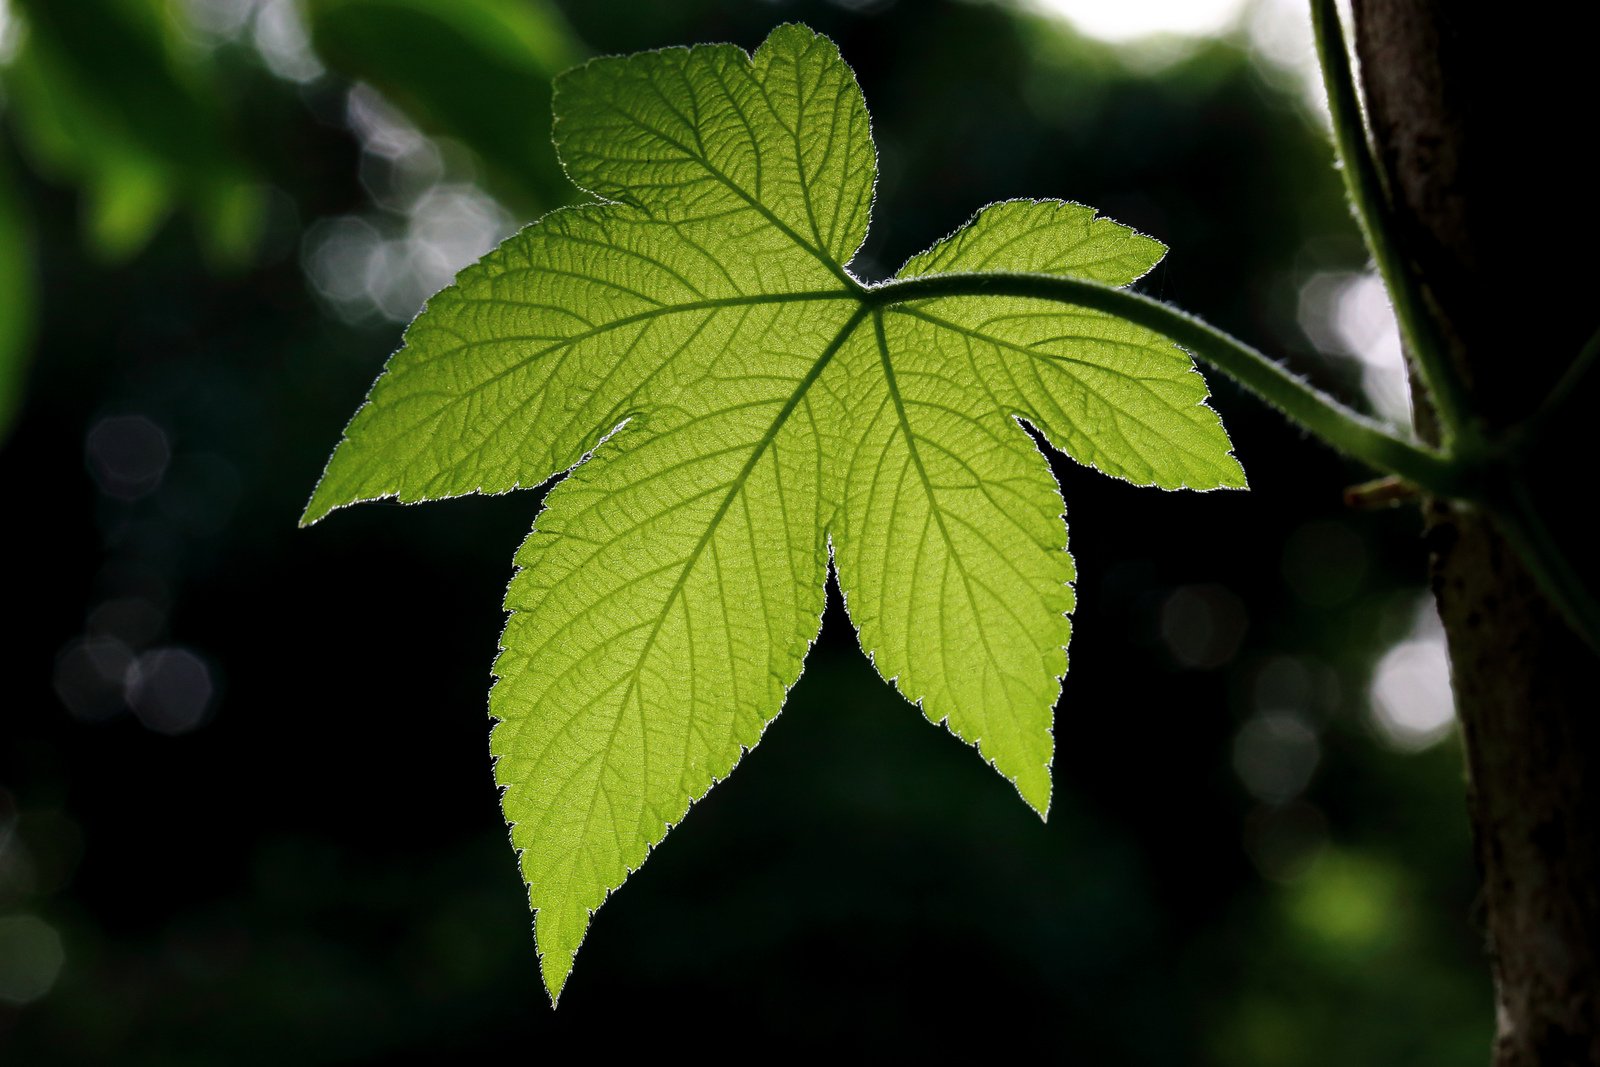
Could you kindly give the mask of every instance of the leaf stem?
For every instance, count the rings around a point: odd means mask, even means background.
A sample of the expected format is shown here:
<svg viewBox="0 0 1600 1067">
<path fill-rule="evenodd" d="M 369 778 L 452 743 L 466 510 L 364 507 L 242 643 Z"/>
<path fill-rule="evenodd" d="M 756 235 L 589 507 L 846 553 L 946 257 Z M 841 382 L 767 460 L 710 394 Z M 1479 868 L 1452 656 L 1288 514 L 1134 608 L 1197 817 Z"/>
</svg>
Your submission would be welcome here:
<svg viewBox="0 0 1600 1067">
<path fill-rule="evenodd" d="M 1520 433 L 1530 444 L 1546 437 L 1549 428 L 1559 423 L 1587 378 L 1600 363 L 1600 330 L 1597 330 L 1585 344 Z"/>
<path fill-rule="evenodd" d="M 943 274 L 888 281 L 865 289 L 861 298 L 874 305 L 884 306 L 936 297 L 1007 296 L 1048 300 L 1112 314 L 1159 333 L 1228 375 L 1323 441 L 1378 470 L 1399 475 L 1431 493 L 1452 498 L 1476 499 L 1474 471 L 1465 463 L 1393 435 L 1381 425 L 1351 409 L 1297 377 L 1254 348 L 1195 317 L 1142 294 L 1088 280 L 1054 275 L 989 272 L 978 274 Z"/>
<path fill-rule="evenodd" d="M 1330 110 L 1336 152 L 1353 213 L 1390 296 L 1402 335 L 1438 416 L 1444 448 L 1450 453 L 1457 438 L 1466 437 L 1469 449 L 1476 444 L 1476 430 L 1470 418 L 1471 407 L 1461 378 L 1451 361 L 1448 348 L 1425 299 L 1420 277 L 1410 268 L 1396 245 L 1397 219 L 1375 163 L 1366 132 L 1335 0 L 1311 0 L 1311 14 L 1317 51 Z"/>
<path fill-rule="evenodd" d="M 1397 221 L 1393 204 L 1382 182 L 1364 126 L 1336 0 L 1311 0 L 1311 18 L 1332 119 L 1336 149 L 1353 211 L 1389 293 L 1409 353 L 1432 401 L 1438 418 L 1444 450 L 1463 468 L 1478 471 L 1483 462 L 1500 468 L 1479 480 L 1474 497 L 1486 505 L 1542 590 L 1579 634 L 1600 651 L 1600 604 L 1588 590 L 1548 528 L 1516 468 L 1544 438 L 1588 373 L 1600 360 L 1600 332 L 1590 339 L 1536 414 L 1507 441 L 1488 442 L 1472 414 L 1473 407 L 1445 339 L 1425 299 L 1420 275 L 1407 263 L 1396 245 Z"/>
<path fill-rule="evenodd" d="M 1569 624 L 1594 650 L 1600 651 L 1600 605 L 1557 542 L 1521 480 L 1513 478 L 1507 481 L 1507 498 L 1489 510 L 1496 523 L 1550 603 L 1563 615 Z"/>
</svg>

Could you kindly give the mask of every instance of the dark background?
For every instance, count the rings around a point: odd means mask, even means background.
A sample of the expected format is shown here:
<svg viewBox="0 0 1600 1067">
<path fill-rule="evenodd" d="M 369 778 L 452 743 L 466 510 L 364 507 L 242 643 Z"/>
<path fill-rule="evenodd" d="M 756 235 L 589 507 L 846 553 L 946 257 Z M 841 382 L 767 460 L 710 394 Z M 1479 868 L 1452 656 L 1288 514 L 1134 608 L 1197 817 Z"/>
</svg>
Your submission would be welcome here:
<svg viewBox="0 0 1600 1067">
<path fill-rule="evenodd" d="M 802 1051 L 948 1056 L 970 1049 L 1096 1064 L 1455 1064 L 1484 1055 L 1492 1023 L 1454 739 L 1412 751 L 1375 727 L 1367 691 L 1380 657 L 1412 634 L 1424 567 L 1414 511 L 1347 512 L 1340 494 L 1364 475 L 1209 373 L 1253 491 L 1186 495 L 1133 488 L 1057 459 L 1081 581 L 1047 825 L 967 748 L 895 697 L 861 657 L 835 593 L 804 677 L 764 740 L 599 912 L 557 1012 L 540 986 L 524 893 L 490 782 L 485 697 L 512 552 L 539 506 L 539 493 L 343 511 L 308 531 L 295 521 L 337 436 L 440 269 L 423 239 L 465 217 L 501 234 L 568 198 L 548 150 L 548 76 L 583 55 L 713 39 L 754 47 L 776 22 L 799 18 L 834 37 L 863 84 L 882 158 L 875 223 L 858 271 L 875 278 L 1003 196 L 1070 197 L 1165 240 L 1174 251 L 1142 287 L 1246 338 L 1341 395 L 1360 397 L 1360 363 L 1315 345 L 1302 290 L 1364 261 L 1321 127 L 1297 81 L 1263 59 L 1248 34 L 1128 51 L 1077 36 L 1067 24 L 989 4 L 578 1 L 540 9 L 507 0 L 349 0 L 310 4 L 313 60 L 277 0 L 174 4 L 12 0 L 0 116 L 0 338 L 32 332 L 18 406 L 0 451 L 7 575 L 0 713 L 0 1060 L 9 1064 L 379 1062 L 654 1048 L 711 1059 Z M 350 117 L 381 96 L 433 139 L 390 126 Z M 433 190 L 457 197 L 440 222 L 415 208 Z M 371 249 L 387 239 L 389 274 L 373 273 Z"/>
</svg>

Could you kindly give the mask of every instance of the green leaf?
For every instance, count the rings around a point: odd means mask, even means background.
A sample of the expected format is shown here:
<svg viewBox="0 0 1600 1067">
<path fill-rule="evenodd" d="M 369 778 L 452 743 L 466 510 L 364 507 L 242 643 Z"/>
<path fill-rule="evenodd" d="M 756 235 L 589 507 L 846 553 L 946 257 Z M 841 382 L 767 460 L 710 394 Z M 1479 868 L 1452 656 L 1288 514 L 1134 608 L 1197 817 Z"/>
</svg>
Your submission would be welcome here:
<svg viewBox="0 0 1600 1067">
<path fill-rule="evenodd" d="M 906 297 L 860 283 L 845 269 L 867 232 L 876 167 L 866 108 L 852 75 L 829 40 L 787 24 L 751 55 L 724 45 L 595 60 L 556 80 L 555 142 L 570 176 L 605 202 L 554 212 L 504 243 L 427 304 L 347 431 L 305 513 L 307 523 L 351 502 L 388 496 L 411 501 L 540 485 L 565 470 L 517 557 L 491 702 L 495 772 L 529 889 L 546 986 L 558 996 L 594 910 L 760 735 L 795 682 L 818 628 L 831 552 L 850 615 L 879 671 L 926 714 L 975 746 L 1042 816 L 1049 806 L 1052 710 L 1064 676 L 1073 578 L 1059 491 L 1023 422 L 1080 461 L 1142 485 L 1241 486 L 1244 479 L 1189 357 L 1160 336 L 1103 314 L 1036 299 L 972 296 Z M 1005 270 L 1063 274 L 1125 285 L 1159 260 L 1163 247 L 1076 204 L 1020 200 L 990 207 L 960 232 L 908 263 L 901 276 Z"/>
<path fill-rule="evenodd" d="M 2 444 L 20 407 L 27 367 L 32 348 L 34 325 L 36 288 L 33 257 L 33 235 L 25 205 L 8 171 L 0 166 L 0 440 Z"/>
</svg>

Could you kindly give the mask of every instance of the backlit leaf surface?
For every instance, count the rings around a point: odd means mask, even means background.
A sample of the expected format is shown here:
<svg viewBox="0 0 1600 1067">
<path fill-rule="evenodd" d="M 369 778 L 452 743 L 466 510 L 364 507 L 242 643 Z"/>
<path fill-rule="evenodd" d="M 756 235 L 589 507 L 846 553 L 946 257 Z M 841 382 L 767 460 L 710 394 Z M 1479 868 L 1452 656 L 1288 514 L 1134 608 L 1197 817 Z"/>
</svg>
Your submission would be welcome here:
<svg viewBox="0 0 1600 1067">
<path fill-rule="evenodd" d="M 491 701 L 495 771 L 530 894 L 546 986 L 558 996 L 593 912 L 716 781 L 727 775 L 779 710 L 818 629 L 830 556 L 863 647 L 900 692 L 977 749 L 1042 816 L 1049 806 L 1052 712 L 1065 671 L 1073 574 L 1059 489 L 1023 422 L 1078 461 L 1138 484 L 1205 489 L 1244 483 L 1191 359 L 1162 337 L 1103 314 L 1036 299 L 970 295 L 884 301 L 845 269 L 867 233 L 876 169 L 867 111 L 852 74 L 828 39 L 787 24 L 751 55 L 731 46 L 701 46 L 595 60 L 556 79 L 555 142 L 569 176 L 601 202 L 555 212 L 505 242 L 428 303 L 345 434 L 304 516 L 309 523 L 353 501 L 390 497 L 413 501 L 537 486 L 564 472 L 517 556 Z M 993 206 L 902 269 L 901 276 L 996 271 L 1052 273 L 1127 285 L 1158 261 L 1164 247 L 1075 203 L 1015 200 Z"/>
</svg>

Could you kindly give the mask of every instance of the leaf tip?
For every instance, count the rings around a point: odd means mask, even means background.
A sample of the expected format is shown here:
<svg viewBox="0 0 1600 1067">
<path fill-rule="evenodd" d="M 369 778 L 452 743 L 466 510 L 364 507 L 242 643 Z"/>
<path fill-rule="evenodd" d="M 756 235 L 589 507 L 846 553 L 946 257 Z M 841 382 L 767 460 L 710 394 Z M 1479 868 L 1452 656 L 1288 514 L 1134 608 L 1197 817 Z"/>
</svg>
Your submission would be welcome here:
<svg viewBox="0 0 1600 1067">
<path fill-rule="evenodd" d="M 813 29 L 802 21 L 789 21 L 779 25 L 772 30 L 758 48 L 759 51 L 775 46 L 787 44 L 793 42 L 803 47 L 819 40 L 833 43 L 827 36 Z"/>
<path fill-rule="evenodd" d="M 1052 784 L 1051 774 L 1048 766 L 1043 766 L 1037 773 L 1020 775 L 1015 779 L 1014 784 L 1023 800 L 1040 818 L 1042 822 L 1047 821 L 1051 802 Z"/>
<path fill-rule="evenodd" d="M 558 1008 L 560 997 L 571 971 L 573 962 L 573 953 L 554 951 L 544 952 L 540 959 L 541 976 L 551 1003 L 552 1010 Z"/>
<path fill-rule="evenodd" d="M 1046 787 L 1041 795 L 1029 797 L 1026 793 L 1023 797 L 1028 806 L 1040 819 L 1042 823 L 1048 823 L 1051 799 L 1049 786 Z"/>
<path fill-rule="evenodd" d="M 325 475 L 315 489 L 298 520 L 298 528 L 305 529 L 319 522 L 333 511 L 350 502 L 336 499 L 328 487 L 328 481 Z"/>
</svg>

